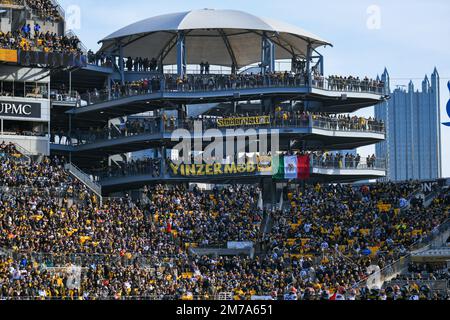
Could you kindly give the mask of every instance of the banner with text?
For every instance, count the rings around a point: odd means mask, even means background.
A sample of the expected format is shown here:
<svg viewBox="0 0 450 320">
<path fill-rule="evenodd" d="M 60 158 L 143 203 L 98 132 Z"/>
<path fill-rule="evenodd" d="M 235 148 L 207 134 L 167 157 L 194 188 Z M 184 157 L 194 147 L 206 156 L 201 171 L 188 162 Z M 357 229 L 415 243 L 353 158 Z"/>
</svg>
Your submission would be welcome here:
<svg viewBox="0 0 450 320">
<path fill-rule="evenodd" d="M 256 174 L 261 172 L 258 165 L 253 163 L 243 164 L 182 164 L 178 165 L 170 162 L 170 169 L 169 171 L 172 176 L 191 177 L 217 176 L 232 175 L 239 175 Z"/>
<path fill-rule="evenodd" d="M 253 117 L 230 118 L 220 119 L 217 121 L 218 127 L 222 128 L 227 127 L 236 127 L 249 126 L 266 125 L 270 125 L 270 116 L 257 116 Z"/>
<path fill-rule="evenodd" d="M 27 118 L 41 118 L 41 104 L 39 103 L 24 102 L 16 101 L 0 101 L 0 117 Z"/>
</svg>

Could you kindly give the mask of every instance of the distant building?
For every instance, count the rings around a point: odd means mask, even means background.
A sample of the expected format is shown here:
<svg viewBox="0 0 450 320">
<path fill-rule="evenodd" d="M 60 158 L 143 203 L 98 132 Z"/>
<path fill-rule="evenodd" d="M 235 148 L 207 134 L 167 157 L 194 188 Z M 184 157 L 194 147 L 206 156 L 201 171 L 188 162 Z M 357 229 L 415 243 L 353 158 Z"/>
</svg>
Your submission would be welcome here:
<svg viewBox="0 0 450 320">
<path fill-rule="evenodd" d="M 386 158 L 388 163 L 388 170 L 387 179 L 394 181 L 400 181 L 412 179 L 436 179 L 442 177 L 441 149 L 440 114 L 440 81 L 438 72 L 435 68 L 430 81 L 427 75 L 422 83 L 422 89 L 416 91 L 412 82 L 409 83 L 407 90 L 403 88 L 398 88 L 391 92 L 389 75 L 386 69 L 381 79 L 386 83 L 386 89 L 391 95 L 391 100 L 375 106 L 375 117 L 385 121 L 387 130 L 387 141 L 377 144 L 376 151 L 377 158 Z"/>
</svg>

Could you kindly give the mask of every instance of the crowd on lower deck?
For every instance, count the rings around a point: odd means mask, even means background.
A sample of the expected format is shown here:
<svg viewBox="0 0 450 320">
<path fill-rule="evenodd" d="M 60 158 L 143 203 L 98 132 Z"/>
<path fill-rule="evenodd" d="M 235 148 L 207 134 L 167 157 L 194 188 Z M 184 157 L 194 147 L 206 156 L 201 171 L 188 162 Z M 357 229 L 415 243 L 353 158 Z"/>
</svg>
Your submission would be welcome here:
<svg viewBox="0 0 450 320">
<path fill-rule="evenodd" d="M 13 145 L 4 143 L 0 145 L 2 182 L 0 220 L 0 247 L 3 251 L 0 260 L 0 299 L 180 299 L 213 298 L 228 291 L 235 299 L 248 299 L 254 295 L 266 295 L 273 299 L 300 300 L 392 300 L 447 299 L 447 294 L 436 295 L 429 287 L 417 288 L 412 284 L 401 288 L 391 287 L 369 290 L 363 285 L 369 274 L 366 267 L 373 264 L 383 267 L 408 254 L 411 247 L 434 235 L 440 225 L 448 220 L 450 197 L 448 191 L 441 193 L 427 209 L 420 203 L 405 207 L 405 200 L 419 188 L 417 182 L 371 184 L 358 186 L 342 185 L 309 185 L 288 193 L 289 210 L 263 209 L 259 206 L 260 193 L 256 186 L 231 186 L 206 192 L 196 188 L 189 190 L 181 186 L 155 186 L 144 189 L 144 198 L 135 203 L 129 198 L 104 200 L 103 204 L 63 168 L 63 159 L 45 159 L 39 163 L 21 161 L 19 152 Z M 192 255 L 190 248 L 224 246 L 228 241 L 251 241 L 263 251 L 255 257 L 205 257 Z M 69 264 L 56 264 L 56 256 L 97 257 L 78 270 Z M 274 226 L 266 233 L 263 226 L 269 215 Z M 55 195 L 44 190 L 63 187 L 65 192 Z M 30 189 L 26 195 L 14 188 L 18 185 Z"/>
</svg>

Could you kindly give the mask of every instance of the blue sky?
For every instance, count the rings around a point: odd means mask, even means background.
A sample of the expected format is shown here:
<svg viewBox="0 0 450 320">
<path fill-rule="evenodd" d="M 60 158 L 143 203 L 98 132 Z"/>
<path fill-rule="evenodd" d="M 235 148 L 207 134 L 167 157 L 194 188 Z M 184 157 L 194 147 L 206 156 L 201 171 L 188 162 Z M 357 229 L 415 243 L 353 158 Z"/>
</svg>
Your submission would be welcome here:
<svg viewBox="0 0 450 320">
<path fill-rule="evenodd" d="M 450 2 L 446 0 L 322 0 L 309 1 L 297 0 L 229 0 L 225 1 L 209 0 L 177 0 L 163 1 L 131 0 L 127 1 L 117 0 L 60 0 L 61 5 L 70 13 L 69 6 L 79 6 L 81 19 L 80 29 L 75 31 L 88 48 L 98 49 L 97 41 L 124 26 L 136 21 L 160 14 L 205 8 L 242 10 L 256 15 L 285 21 L 312 32 L 333 43 L 334 47 L 319 50 L 325 57 L 325 73 L 376 77 L 387 67 L 391 77 L 391 86 L 406 85 L 411 78 L 418 89 L 426 74 L 430 75 L 436 66 L 441 76 L 441 120 L 446 122 L 450 121 L 445 111 L 449 93 L 446 85 L 450 78 Z M 450 178 L 450 166 L 446 165 L 450 160 L 450 128 L 442 126 L 443 156 L 443 175 Z M 379 9 L 379 28 L 368 28 L 367 21 L 375 16 L 367 10 L 373 6 Z M 365 148 L 362 153 L 373 152 L 373 148 Z M 374 111 L 366 110 L 361 114 L 368 115 Z"/>
</svg>

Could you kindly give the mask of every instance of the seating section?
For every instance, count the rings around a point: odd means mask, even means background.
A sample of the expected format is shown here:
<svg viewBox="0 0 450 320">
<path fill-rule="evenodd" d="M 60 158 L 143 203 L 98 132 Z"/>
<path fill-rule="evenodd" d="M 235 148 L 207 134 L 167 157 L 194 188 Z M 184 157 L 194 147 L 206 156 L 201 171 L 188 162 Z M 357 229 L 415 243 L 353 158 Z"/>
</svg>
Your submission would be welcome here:
<svg viewBox="0 0 450 320">
<path fill-rule="evenodd" d="M 213 299 L 223 295 L 238 300 L 249 299 L 255 295 L 288 300 L 356 300 L 421 299 L 447 299 L 446 293 L 438 294 L 425 286 L 416 293 L 412 284 L 400 286 L 389 285 L 381 290 L 367 290 L 365 281 L 369 275 L 368 266 L 377 265 L 383 268 L 408 253 L 411 246 L 432 233 L 434 229 L 448 219 L 450 199 L 447 191 L 437 198 L 431 207 L 423 208 L 420 203 L 405 208 L 404 202 L 418 187 L 418 183 L 410 182 L 401 184 L 383 183 L 362 186 L 336 185 L 308 185 L 289 194 L 290 205 L 288 211 L 258 209 L 259 189 L 253 186 L 229 186 L 207 192 L 196 188 L 189 190 L 181 186 L 156 186 L 145 188 L 143 200 L 135 202 L 128 198 L 104 199 L 103 203 L 80 182 L 65 171 L 63 158 L 44 158 L 41 162 L 25 161 L 14 145 L 2 143 L 0 149 L 0 299 L 22 300 L 35 299 L 107 300 L 112 299 Z M 258 251 L 254 258 L 246 256 L 216 257 L 194 256 L 189 248 L 224 248 L 230 242 L 252 242 Z M 264 234 L 268 215 L 271 227 Z M 410 269 L 415 274 L 421 270 Z"/>
</svg>

